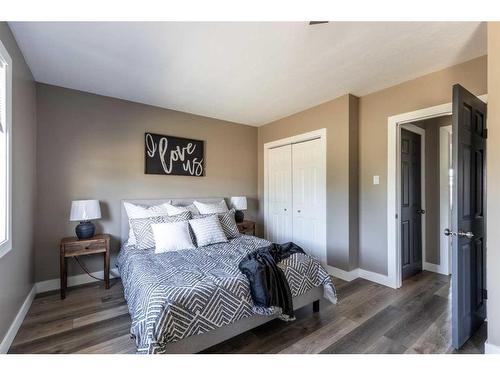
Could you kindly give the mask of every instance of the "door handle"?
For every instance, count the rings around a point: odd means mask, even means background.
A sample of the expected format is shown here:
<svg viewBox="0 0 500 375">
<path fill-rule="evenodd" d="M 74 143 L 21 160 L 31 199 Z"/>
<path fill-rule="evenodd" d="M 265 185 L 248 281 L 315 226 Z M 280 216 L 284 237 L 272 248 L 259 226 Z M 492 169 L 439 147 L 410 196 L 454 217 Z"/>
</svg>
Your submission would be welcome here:
<svg viewBox="0 0 500 375">
<path fill-rule="evenodd" d="M 426 213 L 427 212 L 423 209 L 418 209 L 416 210 L 417 214 L 421 214 L 421 215 Z"/>
<path fill-rule="evenodd" d="M 461 237 L 465 237 L 469 239 L 473 238 L 474 236 L 474 235 L 471 231 L 465 232 L 460 230 L 458 233 L 458 236 Z"/>
<path fill-rule="evenodd" d="M 449 236 L 465 237 L 469 239 L 473 238 L 474 236 L 474 235 L 471 231 L 465 232 L 461 230 L 457 231 L 459 232 L 454 232 L 447 228 L 444 231 L 444 235 Z"/>
</svg>

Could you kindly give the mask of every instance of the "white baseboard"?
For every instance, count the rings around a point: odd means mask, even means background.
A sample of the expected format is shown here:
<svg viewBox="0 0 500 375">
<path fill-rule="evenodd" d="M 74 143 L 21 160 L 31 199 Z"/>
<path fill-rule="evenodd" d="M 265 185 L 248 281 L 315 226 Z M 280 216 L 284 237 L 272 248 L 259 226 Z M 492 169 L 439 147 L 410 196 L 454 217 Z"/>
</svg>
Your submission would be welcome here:
<svg viewBox="0 0 500 375">
<path fill-rule="evenodd" d="M 485 342 L 485 354 L 500 354 L 500 346 L 495 345 L 488 342 Z"/>
<path fill-rule="evenodd" d="M 7 353 L 23 321 L 31 306 L 36 294 L 48 291 L 60 289 L 60 279 L 53 279 L 44 281 L 38 282 L 31 289 L 8 330 L 0 345 L 0 354 Z M 68 277 L 68 286 L 73 286 L 97 281 L 85 273 L 78 275 Z M 119 277 L 119 273 L 117 267 L 110 270 L 110 278 L 114 278 Z M 92 275 L 99 278 L 103 278 L 105 272 L 101 271 L 92 273 Z"/>
<path fill-rule="evenodd" d="M 390 279 L 388 275 L 385 275 L 366 270 L 362 269 L 359 269 L 359 277 L 379 284 L 393 288 L 395 288 L 395 287 Z"/>
<path fill-rule="evenodd" d="M 52 279 L 38 282 L 34 285 L 28 294 L 6 334 L 0 344 L 0 354 L 7 353 L 23 321 L 31 306 L 36 294 L 48 291 L 60 289 L 60 279 Z M 73 286 L 97 281 L 86 274 L 77 275 L 68 277 L 68 286 Z M 115 278 L 120 276 L 117 268 L 110 269 L 110 278 Z M 104 272 L 102 271 L 92 273 L 92 275 L 99 278 L 104 278 Z"/>
<path fill-rule="evenodd" d="M 334 267 L 328 265 L 324 265 L 325 268 L 329 274 L 333 276 L 349 282 L 359 277 L 358 270 L 359 269 L 350 270 L 352 271 L 347 271 Z"/>
<path fill-rule="evenodd" d="M 60 279 L 58 278 L 54 279 L 42 281 L 36 283 L 36 294 L 40 293 L 60 289 Z M 68 287 L 73 286 L 94 282 L 96 282 L 95 279 L 86 274 L 81 274 L 77 275 L 68 277 Z M 119 272 L 117 268 L 110 269 L 110 278 L 115 278 L 119 277 Z M 94 275 L 93 276 L 101 279 L 105 276 L 103 271 L 98 271 L 90 274 Z"/>
<path fill-rule="evenodd" d="M 327 265 L 325 265 L 326 270 L 333 276 L 349 282 L 357 278 L 361 278 L 380 284 L 393 288 L 395 288 L 388 276 L 359 268 L 350 271 L 346 271 L 338 268 Z"/>
<path fill-rule="evenodd" d="M 423 262 L 423 270 L 424 270 L 445 275 L 449 275 L 448 274 L 444 268 L 443 266 L 427 262 Z"/>
<path fill-rule="evenodd" d="M 32 288 L 25 299 L 16 316 L 10 326 L 0 345 L 0 354 L 4 354 L 7 353 L 25 317 L 28 312 L 35 297 L 36 293 L 36 284 Z"/>
</svg>

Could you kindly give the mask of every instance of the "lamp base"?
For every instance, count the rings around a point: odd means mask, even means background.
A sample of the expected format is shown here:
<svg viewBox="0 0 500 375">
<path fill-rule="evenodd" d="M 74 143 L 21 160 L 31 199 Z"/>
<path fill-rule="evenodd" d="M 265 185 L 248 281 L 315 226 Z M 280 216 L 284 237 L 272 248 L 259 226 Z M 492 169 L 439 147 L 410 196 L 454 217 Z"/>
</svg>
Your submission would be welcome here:
<svg viewBox="0 0 500 375">
<path fill-rule="evenodd" d="M 88 239 L 94 236 L 95 232 L 95 226 L 92 222 L 88 221 L 82 221 L 77 225 L 75 229 L 76 234 L 79 240 L 83 240 Z"/>
<path fill-rule="evenodd" d="M 236 223 L 240 223 L 243 222 L 244 218 L 244 212 L 240 210 L 236 210 L 235 213 L 235 219 Z"/>
</svg>

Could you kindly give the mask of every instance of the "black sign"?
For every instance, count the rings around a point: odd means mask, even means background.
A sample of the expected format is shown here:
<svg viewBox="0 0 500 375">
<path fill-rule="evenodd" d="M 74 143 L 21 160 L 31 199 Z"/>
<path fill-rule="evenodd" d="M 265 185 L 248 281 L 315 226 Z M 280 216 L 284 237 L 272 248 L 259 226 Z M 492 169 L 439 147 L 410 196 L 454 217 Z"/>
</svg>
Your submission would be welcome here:
<svg viewBox="0 0 500 375">
<path fill-rule="evenodd" d="M 152 174 L 178 175 L 193 176 L 204 176 L 204 141 L 176 137 L 161 135 L 150 133 L 145 133 L 145 174 Z"/>
</svg>

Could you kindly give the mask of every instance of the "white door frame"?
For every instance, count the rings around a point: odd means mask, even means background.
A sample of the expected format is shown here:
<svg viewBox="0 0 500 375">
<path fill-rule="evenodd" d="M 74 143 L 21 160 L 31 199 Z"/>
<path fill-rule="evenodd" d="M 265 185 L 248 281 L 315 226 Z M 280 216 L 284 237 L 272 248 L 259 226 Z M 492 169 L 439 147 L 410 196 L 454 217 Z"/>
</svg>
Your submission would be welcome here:
<svg viewBox="0 0 500 375">
<path fill-rule="evenodd" d="M 403 124 L 452 114 L 452 102 L 388 117 L 388 140 L 387 203 L 387 246 L 388 276 L 390 285 L 394 288 L 400 288 L 402 284 L 401 255 L 399 245 L 400 216 L 398 213 L 399 200 L 397 183 L 398 179 L 398 151 L 399 149 L 398 142 L 400 138 L 400 125 Z M 477 97 L 486 102 L 487 100 L 487 94 Z"/>
<path fill-rule="evenodd" d="M 327 256 L 326 223 L 327 219 L 326 214 L 326 194 L 327 190 L 326 185 L 326 162 L 327 140 L 327 131 L 325 127 L 317 130 L 266 143 L 263 145 L 264 161 L 264 234 L 265 238 L 269 238 L 267 225 L 268 221 L 269 205 L 268 201 L 269 193 L 268 168 L 269 156 L 269 150 L 275 148 L 296 143 L 319 139 L 320 141 L 320 149 L 322 164 L 319 169 L 323 173 L 320 177 L 322 181 L 324 181 L 322 188 L 323 194 L 321 194 L 324 203 L 320 206 L 324 208 L 318 213 L 321 219 L 322 226 L 321 231 L 324 234 L 317 239 L 320 241 L 320 247 L 323 249 L 324 258 L 326 262 Z"/>
<path fill-rule="evenodd" d="M 440 196 L 440 233 L 443 233 L 445 228 L 450 228 L 451 220 L 450 193 L 450 177 L 449 173 L 451 165 L 451 160 L 452 156 L 450 152 L 450 145 L 452 133 L 452 126 L 450 125 L 440 127 L 439 132 L 439 154 Z M 440 264 L 433 271 L 447 275 L 451 275 L 451 238 L 442 235 L 440 241 Z"/>
<path fill-rule="evenodd" d="M 398 139 L 400 139 L 400 130 L 404 129 L 414 133 L 420 135 L 421 151 L 420 155 L 421 169 L 421 176 L 420 180 L 421 184 L 421 209 L 426 209 L 426 193 L 425 189 L 426 185 L 426 175 L 425 166 L 426 160 L 425 133 L 425 129 L 419 127 L 410 123 L 403 124 L 399 124 L 401 129 L 398 129 Z M 424 267 L 426 256 L 426 225 L 425 214 L 421 216 L 421 235 L 422 267 Z M 397 143 L 398 150 L 397 173 L 397 186 L 401 187 L 401 164 L 400 160 L 401 156 L 401 145 L 399 140 Z M 401 206 L 398 205 L 397 213 L 398 217 L 398 231 L 400 230 Z M 401 189 L 397 188 L 397 200 L 400 202 Z"/>
</svg>

